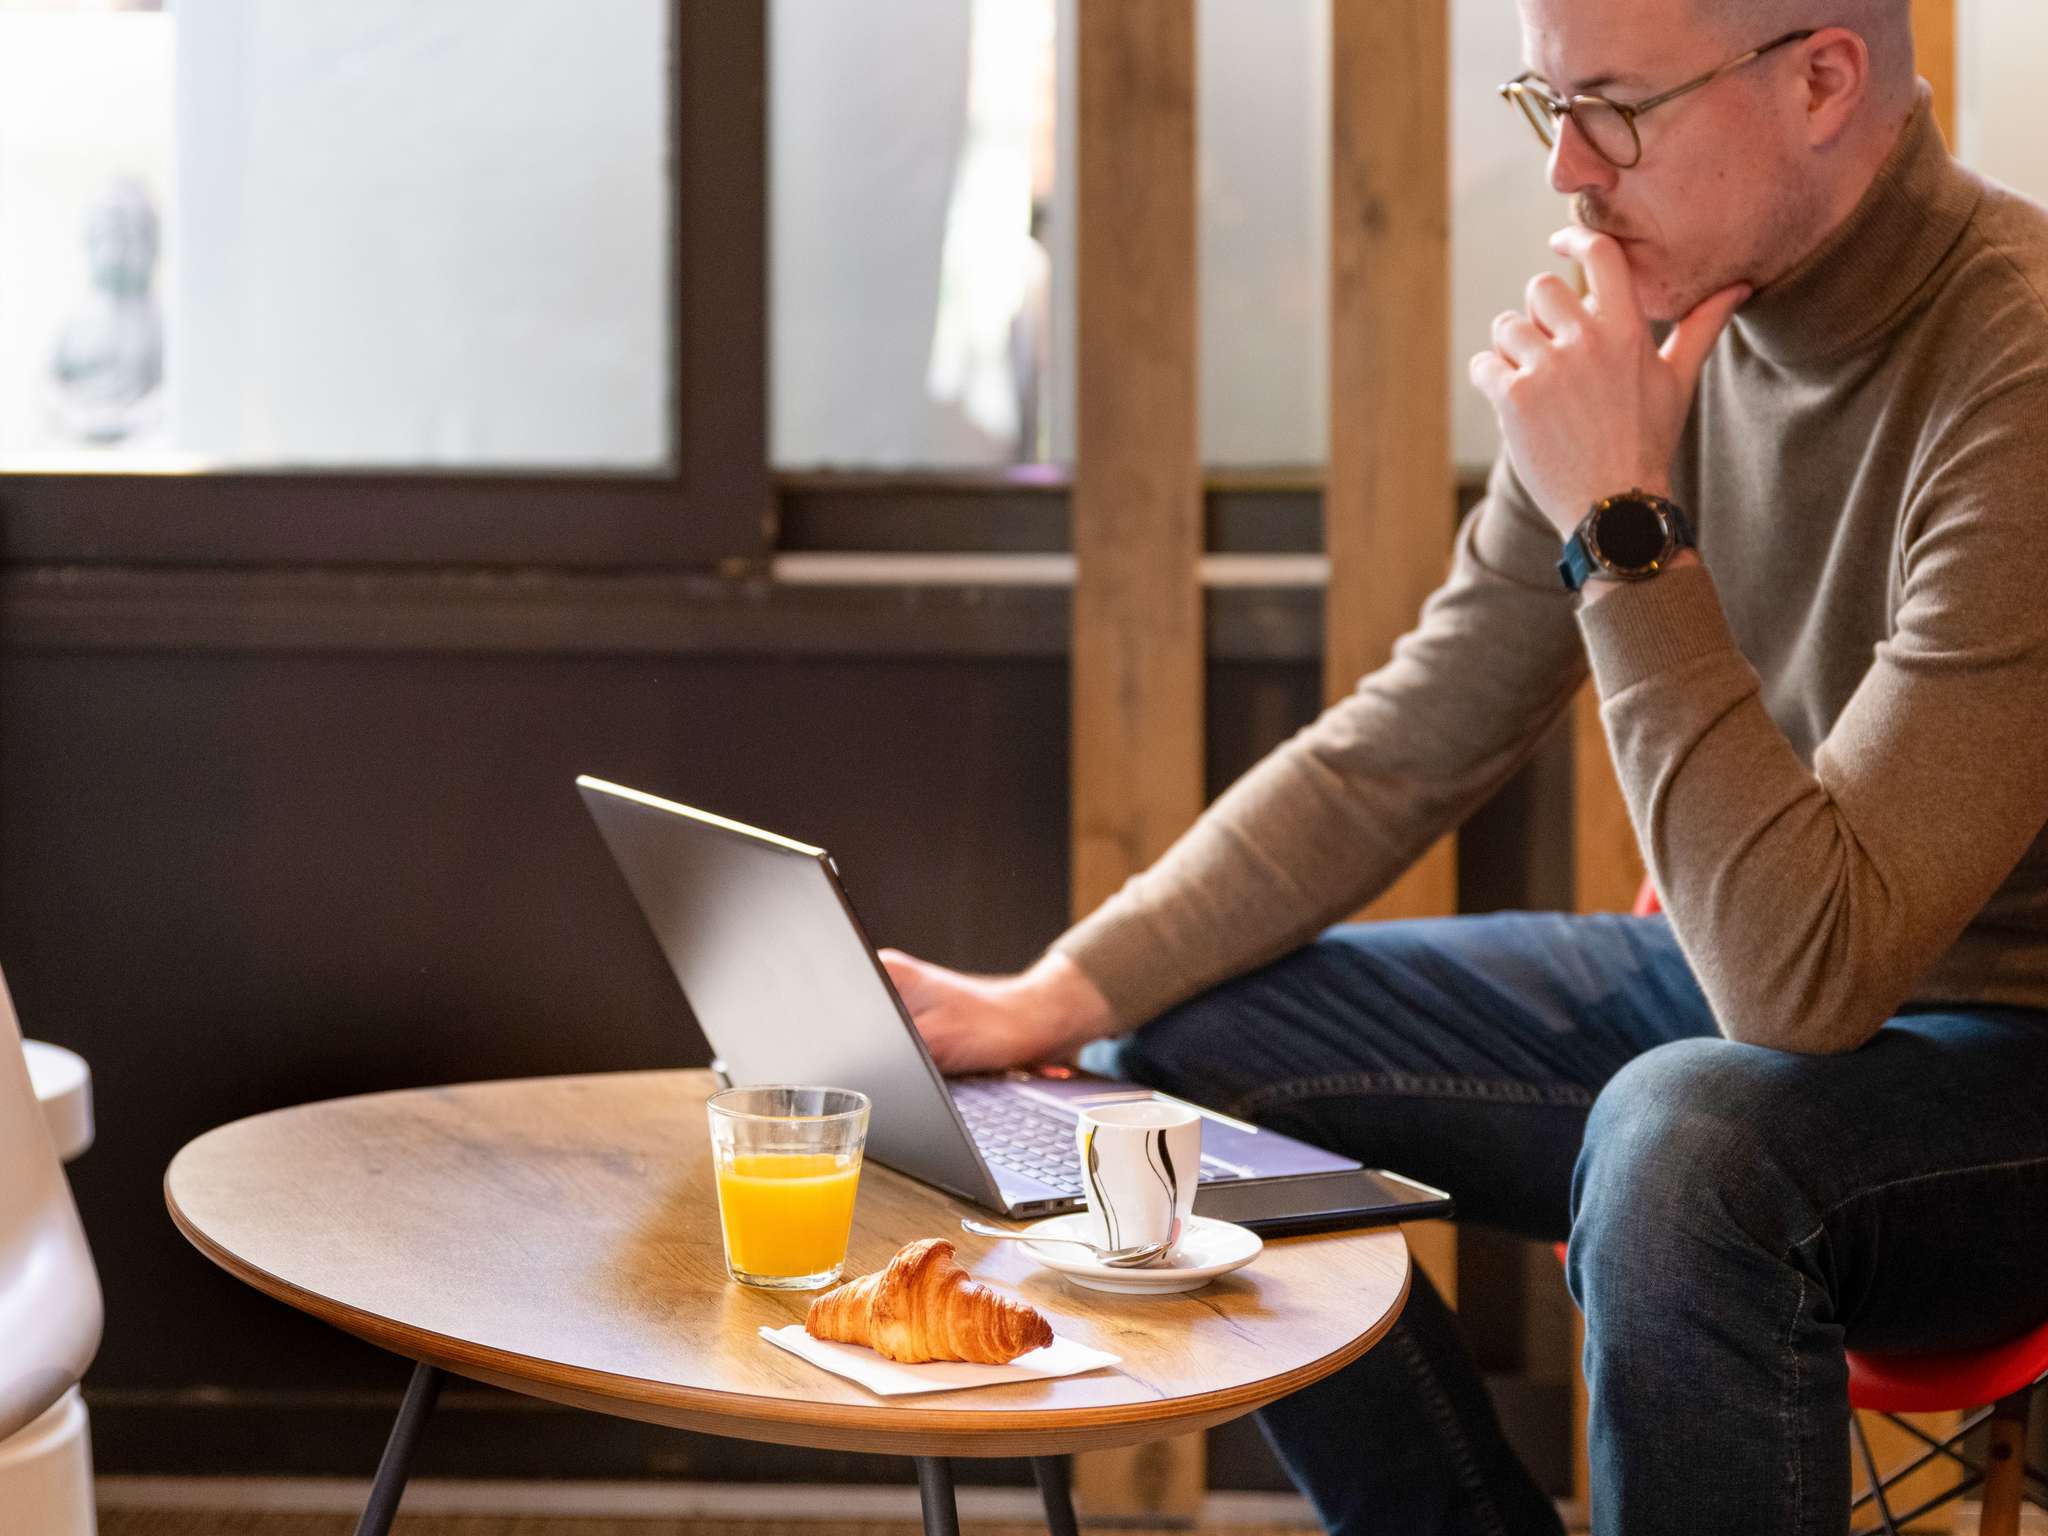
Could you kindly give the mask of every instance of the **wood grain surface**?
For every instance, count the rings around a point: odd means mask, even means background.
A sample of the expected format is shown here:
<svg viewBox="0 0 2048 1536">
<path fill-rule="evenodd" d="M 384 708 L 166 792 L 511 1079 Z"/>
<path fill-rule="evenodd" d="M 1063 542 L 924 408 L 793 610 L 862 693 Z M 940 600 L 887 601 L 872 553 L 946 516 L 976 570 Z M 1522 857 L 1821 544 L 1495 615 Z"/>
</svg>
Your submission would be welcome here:
<svg viewBox="0 0 2048 1536">
<path fill-rule="evenodd" d="M 1325 600 L 1324 698 L 1334 702 L 1388 660 L 1397 637 L 1416 626 L 1422 602 L 1447 574 L 1456 502 L 1451 438 L 1450 307 L 1449 20 L 1444 0 L 1334 0 L 1331 10 L 1332 98 L 1329 448 L 1324 510 L 1330 574 Z M 1366 910 L 1375 920 L 1447 914 L 1456 910 L 1455 841 L 1446 836 Z"/>
<path fill-rule="evenodd" d="M 1072 532 L 1076 561 L 1071 662 L 1070 890 L 1074 917 L 1082 917 L 1160 855 L 1199 814 L 1204 803 L 1203 504 L 1198 424 L 1195 0 L 1077 0 L 1077 420 Z M 1084 1517 L 1185 1515 L 1205 1490 L 1203 1442 L 1193 1437 L 1083 1455 L 1075 1466 L 1075 1498 Z"/>
<path fill-rule="evenodd" d="M 1398 1232 L 1351 1233 L 1273 1241 L 1253 1265 L 1191 1294 L 1130 1298 L 1080 1289 L 1032 1263 L 1019 1247 L 957 1232 L 967 1205 L 873 1164 L 863 1170 L 847 1273 L 877 1269 L 902 1243 L 925 1235 L 952 1235 L 969 1270 L 1040 1307 L 1060 1334 L 1123 1356 L 1123 1367 L 1059 1380 L 883 1400 L 767 1344 L 756 1330 L 801 1320 L 809 1295 L 752 1290 L 724 1274 L 703 1102 L 714 1082 L 706 1072 L 654 1072 L 507 1081 L 369 1095 L 267 1113 L 208 1132 L 178 1153 L 166 1175 L 167 1204 L 181 1231 L 212 1260 L 259 1290 L 377 1345 L 480 1381 L 602 1412 L 761 1441 L 900 1454 L 1014 1456 L 1129 1444 L 1228 1420 L 1316 1380 L 1360 1355 L 1390 1327 L 1407 1292 L 1407 1253 Z"/>
<path fill-rule="evenodd" d="M 1198 441 L 1194 0 L 1081 0 L 1078 10 L 1076 295 L 1077 416 L 1072 535 L 1077 568 L 1073 600 L 1071 884 L 1074 913 L 1082 916 L 1160 855 L 1199 814 L 1204 804 L 1203 600 L 1198 571 L 1203 543 L 1203 497 Z"/>
<path fill-rule="evenodd" d="M 1396 639 L 1416 624 L 1422 603 L 1447 573 L 1457 496 L 1451 446 L 1449 154 L 1449 21 L 1443 0 L 1335 0 L 1331 12 L 1332 101 L 1329 449 L 1324 511 L 1330 573 L 1325 598 L 1324 698 L 1334 703 L 1389 659 Z M 1446 835 L 1358 916 L 1369 921 L 1445 915 L 1457 911 L 1456 838 Z M 1457 1304 L 1455 1228 L 1447 1222 L 1409 1228 L 1414 1255 L 1451 1305 Z"/>
</svg>

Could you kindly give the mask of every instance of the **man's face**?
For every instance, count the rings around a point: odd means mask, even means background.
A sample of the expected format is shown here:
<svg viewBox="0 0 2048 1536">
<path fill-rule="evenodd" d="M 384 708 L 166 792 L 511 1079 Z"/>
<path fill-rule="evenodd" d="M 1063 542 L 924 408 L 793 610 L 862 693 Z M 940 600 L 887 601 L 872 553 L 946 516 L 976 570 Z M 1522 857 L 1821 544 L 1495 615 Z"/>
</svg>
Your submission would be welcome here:
<svg viewBox="0 0 2048 1536">
<path fill-rule="evenodd" d="M 1782 274 L 1786 254 L 1804 235 L 1803 169 L 1786 137 L 1784 78 L 1771 72 L 1787 65 L 1781 50 L 1651 111 L 1637 122 L 1643 153 L 1638 165 L 1622 171 L 1603 160 L 1567 120 L 1548 156 L 1552 188 L 1571 198 L 1574 222 L 1621 239 L 1645 313 L 1653 320 L 1676 320 L 1709 294 L 1740 280 L 1759 286 Z M 1701 25 L 1695 0 L 1519 0 L 1524 66 L 1535 71 L 1558 97 L 1598 93 L 1624 105 L 1639 102 L 1701 75 L 1770 37 L 1730 43 Z"/>
</svg>

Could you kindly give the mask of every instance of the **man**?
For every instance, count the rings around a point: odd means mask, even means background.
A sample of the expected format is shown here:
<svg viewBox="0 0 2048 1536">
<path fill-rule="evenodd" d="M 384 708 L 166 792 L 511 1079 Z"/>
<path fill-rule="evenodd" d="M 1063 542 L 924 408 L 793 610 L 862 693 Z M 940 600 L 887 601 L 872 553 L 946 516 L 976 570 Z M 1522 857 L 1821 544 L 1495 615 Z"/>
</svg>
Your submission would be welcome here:
<svg viewBox="0 0 2048 1536">
<path fill-rule="evenodd" d="M 1120 1029 L 1128 1074 L 1452 1188 L 1466 1217 L 1570 1243 L 1569 1284 L 1586 1317 L 1594 1517 L 1603 1532 L 1841 1531 L 1849 1489 L 1844 1351 L 1986 1344 L 2048 1319 L 2048 641 L 2039 546 L 2048 529 L 2048 214 L 1950 160 L 1913 70 L 1907 0 L 1519 0 L 1526 80 L 1507 94 L 1548 137 L 1551 185 L 1572 198 L 1574 225 L 1553 242 L 1584 265 L 1588 295 L 1539 276 L 1470 369 L 1500 417 L 1506 452 L 1458 538 L 1451 574 L 1386 667 L 1239 781 L 1172 850 L 1017 978 L 969 978 L 896 955 L 891 969 L 942 1064 L 964 1070 L 1058 1056 Z M 1279 1453 L 1334 1531 L 1557 1531 L 1555 1513 L 1505 1446 L 1451 1316 L 1419 1276 L 1400 1327 L 1357 1364 L 1262 1415 Z M 1669 919 L 1511 914 L 1318 930 L 1371 896 L 1514 771 L 1571 699 L 1590 662 L 1621 786 Z"/>
</svg>

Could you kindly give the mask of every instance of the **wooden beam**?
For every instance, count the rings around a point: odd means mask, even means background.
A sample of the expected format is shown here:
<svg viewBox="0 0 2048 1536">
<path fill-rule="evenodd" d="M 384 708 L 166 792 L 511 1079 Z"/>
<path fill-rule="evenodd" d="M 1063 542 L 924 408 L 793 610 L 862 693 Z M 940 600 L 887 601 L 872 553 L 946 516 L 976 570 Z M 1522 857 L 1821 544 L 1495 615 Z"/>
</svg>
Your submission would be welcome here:
<svg viewBox="0 0 2048 1536">
<path fill-rule="evenodd" d="M 1197 441 L 1194 0 L 1081 0 L 1078 10 L 1078 398 L 1074 507 L 1073 794 L 1073 909 L 1084 914 L 1160 853 L 1199 813 L 1203 805 L 1202 608 L 1199 580 L 1202 493 Z"/>
<path fill-rule="evenodd" d="M 1583 686 L 1573 705 L 1573 853 L 1574 908 L 1580 912 L 1628 912 L 1632 907 L 1644 877 L 1644 864 L 1615 772 L 1600 716 L 1598 694 L 1590 681 Z"/>
<path fill-rule="evenodd" d="M 1329 462 L 1325 496 L 1325 536 L 1331 571 L 1326 601 L 1325 699 L 1335 701 L 1388 659 L 1395 640 L 1415 624 L 1422 602 L 1445 576 L 1455 504 L 1450 425 L 1448 27 L 1446 0 L 1333 0 Z M 1456 910 L 1454 843 L 1447 837 L 1366 911 L 1374 919 L 1441 914 Z"/>
<path fill-rule="evenodd" d="M 1915 50 L 1915 64 L 1918 74 L 1928 80 L 1933 90 L 1935 115 L 1947 144 L 1953 149 L 1957 141 L 1958 72 L 1957 55 L 1957 0 L 1912 0 L 1911 18 Z"/>
<path fill-rule="evenodd" d="M 1329 459 L 1324 506 L 1330 574 L 1325 601 L 1324 698 L 1334 702 L 1384 662 L 1446 572 L 1456 503 L 1450 420 L 1449 28 L 1447 0 L 1332 0 L 1332 94 Z M 1447 837 L 1364 912 L 1372 920 L 1446 914 L 1456 910 L 1455 841 Z M 1434 1222 L 1407 1228 L 1411 1249 L 1449 1301 L 1455 1301 L 1455 1245 L 1451 1227 Z"/>
<path fill-rule="evenodd" d="M 1203 807 L 1202 490 L 1198 442 L 1194 0 L 1078 0 L 1077 436 L 1073 529 L 1077 566 L 1072 663 L 1072 896 L 1074 913 L 1083 915 L 1161 853 Z M 1079 1512 L 1090 1518 L 1186 1518 L 1198 1511 L 1205 1489 L 1204 1442 L 1197 1436 L 1078 1457 L 1074 1487 Z"/>
</svg>

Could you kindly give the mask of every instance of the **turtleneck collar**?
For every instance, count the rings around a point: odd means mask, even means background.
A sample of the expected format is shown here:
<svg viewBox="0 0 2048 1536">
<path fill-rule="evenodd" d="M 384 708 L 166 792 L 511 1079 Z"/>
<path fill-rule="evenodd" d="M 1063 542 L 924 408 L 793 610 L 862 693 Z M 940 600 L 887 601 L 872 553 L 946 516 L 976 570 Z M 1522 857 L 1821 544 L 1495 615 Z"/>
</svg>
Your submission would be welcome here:
<svg viewBox="0 0 2048 1536">
<path fill-rule="evenodd" d="M 1981 196 L 1980 184 L 1952 159 L 1933 116 L 1931 89 L 1922 81 L 1914 111 L 1867 191 L 1846 219 L 1789 272 L 1754 295 L 1736 315 L 1733 329 L 1750 350 L 1779 365 L 1794 366 L 1835 357 L 1880 333 L 1897 318 L 1959 238 Z"/>
</svg>

